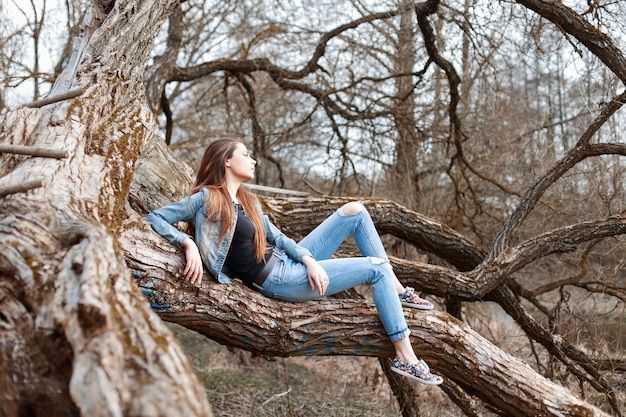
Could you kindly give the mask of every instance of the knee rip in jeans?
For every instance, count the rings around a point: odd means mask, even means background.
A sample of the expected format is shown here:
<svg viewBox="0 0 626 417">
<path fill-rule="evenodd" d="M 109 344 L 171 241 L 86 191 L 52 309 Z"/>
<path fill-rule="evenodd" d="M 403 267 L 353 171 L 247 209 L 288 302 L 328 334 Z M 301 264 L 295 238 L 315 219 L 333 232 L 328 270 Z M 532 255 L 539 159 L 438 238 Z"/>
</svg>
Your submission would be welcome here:
<svg viewBox="0 0 626 417">
<path fill-rule="evenodd" d="M 369 258 L 373 265 L 379 265 L 387 262 L 387 260 L 382 258 L 376 257 L 369 257 Z"/>
<path fill-rule="evenodd" d="M 364 208 L 362 204 L 358 202 L 351 202 L 344 204 L 339 210 L 339 214 L 342 215 L 346 216 L 353 215 L 360 213 Z"/>
</svg>

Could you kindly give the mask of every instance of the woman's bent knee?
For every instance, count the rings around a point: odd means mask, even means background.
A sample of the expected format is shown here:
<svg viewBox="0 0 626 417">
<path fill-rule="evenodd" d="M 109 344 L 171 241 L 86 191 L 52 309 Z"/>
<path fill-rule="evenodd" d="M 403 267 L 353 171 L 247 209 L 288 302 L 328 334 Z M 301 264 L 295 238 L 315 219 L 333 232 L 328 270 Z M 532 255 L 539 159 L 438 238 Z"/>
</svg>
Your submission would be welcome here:
<svg viewBox="0 0 626 417">
<path fill-rule="evenodd" d="M 341 215 L 352 215 L 357 214 L 363 210 L 364 208 L 362 204 L 358 202 L 351 202 L 344 204 L 340 209 Z"/>
</svg>

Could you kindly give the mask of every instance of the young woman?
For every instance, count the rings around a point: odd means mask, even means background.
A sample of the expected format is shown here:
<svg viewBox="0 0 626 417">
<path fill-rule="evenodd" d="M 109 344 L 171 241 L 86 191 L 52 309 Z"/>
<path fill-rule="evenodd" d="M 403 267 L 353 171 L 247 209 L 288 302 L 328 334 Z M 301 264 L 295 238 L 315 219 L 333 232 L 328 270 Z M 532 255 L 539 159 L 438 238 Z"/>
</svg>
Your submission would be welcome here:
<svg viewBox="0 0 626 417">
<path fill-rule="evenodd" d="M 297 243 L 280 232 L 262 212 L 255 196 L 243 187 L 243 183 L 254 178 L 256 162 L 241 141 L 235 138 L 222 138 L 214 141 L 207 148 L 202 159 L 195 184 L 189 196 L 152 212 L 145 217 L 155 231 L 175 245 L 182 247 L 186 258 L 185 277 L 193 284 L 201 281 L 204 266 L 222 283 L 230 283 L 230 277 L 239 278 L 247 286 L 269 297 L 293 302 L 314 300 L 323 296 L 335 294 L 358 285 L 370 285 L 379 316 L 396 352 L 392 367 L 393 371 L 426 384 L 435 385 L 442 383 L 442 378 L 431 373 L 426 363 L 416 357 L 409 339 L 410 332 L 404 318 L 402 306 L 426 310 L 433 309 L 432 303 L 419 297 L 410 287 L 403 287 L 393 272 L 380 238 L 368 213 L 362 204 L 355 202 L 346 203 L 301 241 Z M 329 259 L 348 236 L 352 235 L 363 257 Z M 181 221 L 189 225 L 188 233 L 181 232 L 173 225 Z"/>
</svg>

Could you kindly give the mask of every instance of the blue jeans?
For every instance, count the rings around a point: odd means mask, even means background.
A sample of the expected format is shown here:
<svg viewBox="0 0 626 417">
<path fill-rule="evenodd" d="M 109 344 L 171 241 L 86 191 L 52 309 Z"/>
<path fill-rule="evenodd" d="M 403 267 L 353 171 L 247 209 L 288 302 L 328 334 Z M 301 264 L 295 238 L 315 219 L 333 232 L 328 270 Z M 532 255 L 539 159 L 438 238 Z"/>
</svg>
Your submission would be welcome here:
<svg viewBox="0 0 626 417">
<path fill-rule="evenodd" d="M 355 214 L 345 215 L 339 210 L 334 213 L 302 240 L 299 244 L 310 250 L 314 257 L 325 270 L 329 278 L 329 282 L 326 295 L 332 295 L 359 285 L 368 285 L 372 287 L 374 302 L 383 325 L 391 341 L 395 342 L 408 336 L 410 332 L 407 326 L 394 281 L 395 277 L 381 241 L 369 214 L 362 205 L 361 211 Z M 301 263 L 293 260 L 283 253 L 281 257 L 259 291 L 268 297 L 286 301 L 297 302 L 309 301 L 321 298 L 316 288 L 311 290 L 306 267 Z M 355 242 L 363 257 L 330 259 L 339 246 L 350 236 L 354 237 Z"/>
</svg>

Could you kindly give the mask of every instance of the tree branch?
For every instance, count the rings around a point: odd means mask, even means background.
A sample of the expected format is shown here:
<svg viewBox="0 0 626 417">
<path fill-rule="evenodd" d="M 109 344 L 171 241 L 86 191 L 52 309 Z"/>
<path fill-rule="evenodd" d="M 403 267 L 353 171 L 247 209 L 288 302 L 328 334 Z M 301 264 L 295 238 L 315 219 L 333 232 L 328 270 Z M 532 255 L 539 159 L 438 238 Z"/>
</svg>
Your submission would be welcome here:
<svg viewBox="0 0 626 417">
<path fill-rule="evenodd" d="M 40 147 L 26 146 L 7 144 L 0 144 L 0 154 L 5 153 L 10 153 L 14 154 L 27 155 L 37 157 L 59 158 L 57 159 L 67 158 L 68 154 L 67 151 L 61 150 L 56 150 L 48 149 Z"/>
<path fill-rule="evenodd" d="M 364 300 L 327 299 L 306 303 L 289 303 L 270 299 L 239 284 L 222 285 L 206 275 L 200 287 L 192 286 L 182 279 L 184 255 L 150 230 L 147 223 L 140 227 L 132 220 L 132 227 L 125 229 L 120 239 L 128 264 L 135 273 L 135 280 L 163 319 L 174 322 L 196 331 L 220 343 L 271 356 L 350 355 L 385 357 L 393 355 L 394 350 L 383 329 L 374 306 Z M 432 364 L 432 368 L 496 409 L 513 416 L 540 415 L 579 415 L 584 412 L 594 416 L 605 416 L 603 412 L 577 398 L 564 388 L 542 377 L 526 364 L 496 347 L 461 322 L 442 312 L 418 312 L 406 309 L 405 317 L 412 332 L 411 340 L 417 352 Z"/>
<path fill-rule="evenodd" d="M 52 96 L 43 99 L 37 100 L 27 104 L 24 104 L 25 107 L 34 108 L 39 108 L 51 104 L 70 99 L 77 97 L 83 94 L 84 90 L 80 88 L 65 93 Z"/>
<path fill-rule="evenodd" d="M 22 183 L 4 186 L 0 186 L 0 197 L 3 197 L 9 195 L 28 191 L 34 189 L 39 188 L 43 186 L 43 179 L 39 178 L 37 179 L 30 180 Z"/>
<path fill-rule="evenodd" d="M 549 187 L 562 177 L 566 172 L 578 163 L 589 157 L 610 153 L 623 154 L 626 148 L 623 144 L 589 144 L 590 140 L 600 128 L 626 101 L 626 91 L 619 96 L 604 105 L 600 113 L 581 136 L 576 146 L 557 162 L 529 188 L 524 197 L 507 220 L 496 237 L 484 262 L 490 262 L 509 246 L 513 238 L 530 212 Z"/>
<path fill-rule="evenodd" d="M 490 293 L 488 299 L 495 301 L 514 319 L 531 338 L 539 343 L 549 352 L 565 365 L 569 371 L 582 381 L 586 381 L 597 390 L 605 394 L 614 410 L 620 415 L 616 397 L 616 391 L 600 373 L 589 356 L 557 335 L 553 334 L 546 329 L 530 315 L 526 311 L 516 298 L 508 286 L 500 285 Z"/>
<path fill-rule="evenodd" d="M 515 0 L 520 4 L 534 11 L 541 16 L 551 21 L 555 24 L 563 31 L 572 35 L 602 61 L 616 76 L 626 83 L 626 59 L 619 48 L 615 46 L 611 38 L 602 32 L 573 10 L 559 1 L 547 0 Z"/>
</svg>

